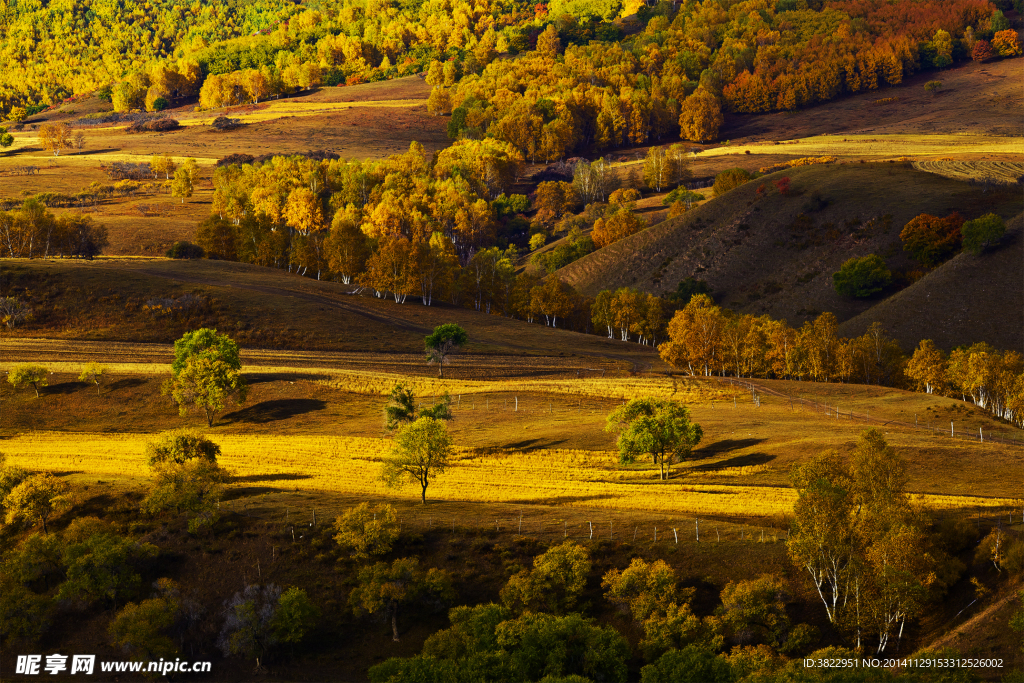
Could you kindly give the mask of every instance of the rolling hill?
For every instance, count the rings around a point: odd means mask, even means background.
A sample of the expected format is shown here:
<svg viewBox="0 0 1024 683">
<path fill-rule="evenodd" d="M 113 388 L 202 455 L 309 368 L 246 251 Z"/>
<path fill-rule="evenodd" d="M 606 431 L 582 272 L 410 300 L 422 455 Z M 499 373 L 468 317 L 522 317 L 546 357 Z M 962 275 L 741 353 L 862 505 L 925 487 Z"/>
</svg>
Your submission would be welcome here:
<svg viewBox="0 0 1024 683">
<path fill-rule="evenodd" d="M 770 315 L 796 325 L 825 311 L 833 311 L 841 322 L 860 316 L 879 304 L 877 300 L 852 300 L 837 295 L 832 286 L 832 275 L 847 258 L 878 253 L 905 284 L 920 267 L 904 253 L 898 234 L 907 221 L 924 212 L 943 216 L 957 210 L 968 219 L 992 210 L 1008 218 L 1020 212 L 1020 191 L 1008 188 L 990 190 L 915 170 L 907 162 L 872 164 L 833 164 L 792 168 L 752 181 L 686 213 L 598 251 L 558 271 L 558 276 L 589 296 L 603 289 L 631 286 L 662 296 L 674 290 L 678 282 L 690 276 L 708 282 L 717 303 L 739 312 Z M 973 319 L 960 317 L 960 332 L 949 331 L 950 339 L 974 338 L 979 330 Z M 786 175 L 791 179 L 791 191 L 784 197 L 773 183 Z M 991 332 L 990 342 L 1015 346 L 1004 331 Z M 942 280 L 950 298 L 957 295 L 953 278 Z M 919 324 L 933 330 L 934 321 L 926 316 Z M 999 267 L 1011 272 L 1009 261 L 999 260 Z M 935 337 L 934 330 L 923 336 Z"/>
<path fill-rule="evenodd" d="M 840 325 L 840 333 L 846 336 L 861 335 L 872 322 L 879 321 L 908 351 L 922 339 L 930 338 L 939 346 L 947 349 L 984 340 L 998 348 L 1024 351 L 1024 216 L 1019 215 L 1007 223 L 1007 235 L 1000 249 L 977 256 L 967 253 L 960 254 L 908 287 Z"/>
</svg>

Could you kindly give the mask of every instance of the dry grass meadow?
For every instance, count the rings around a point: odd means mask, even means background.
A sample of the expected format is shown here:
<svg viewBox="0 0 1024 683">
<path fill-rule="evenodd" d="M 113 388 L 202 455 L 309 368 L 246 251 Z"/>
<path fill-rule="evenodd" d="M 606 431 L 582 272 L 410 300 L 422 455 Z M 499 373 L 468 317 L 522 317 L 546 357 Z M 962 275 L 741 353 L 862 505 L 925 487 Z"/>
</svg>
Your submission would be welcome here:
<svg viewBox="0 0 1024 683">
<path fill-rule="evenodd" d="M 764 394 L 758 407 L 745 390 L 711 380 L 682 379 L 658 375 L 612 378 L 523 378 L 512 369 L 503 380 L 445 378 L 380 371 L 370 363 L 342 370 L 320 360 L 313 368 L 296 357 L 288 367 L 286 354 L 260 358 L 244 354 L 244 370 L 253 388 L 247 404 L 226 410 L 208 431 L 197 413 L 183 419 L 157 389 L 169 371 L 167 363 L 114 363 L 102 392 L 77 380 L 74 361 L 49 362 L 51 385 L 38 400 L 29 389 L 0 388 L 2 448 L 14 464 L 62 472 L 86 486 L 99 483 L 134 489 L 146 482 L 145 445 L 158 432 L 188 423 L 204 429 L 223 447 L 223 463 L 235 473 L 240 495 L 268 504 L 296 493 L 312 494 L 324 510 L 336 509 L 339 500 L 394 497 L 412 502 L 419 496 L 415 486 L 389 493 L 379 481 L 380 461 L 390 448 L 380 419 L 387 391 L 398 381 L 408 381 L 424 403 L 447 391 L 454 399 L 453 435 L 459 451 L 455 465 L 429 488 L 430 505 L 477 504 L 583 509 L 606 514 L 705 517 L 721 520 L 786 518 L 796 497 L 787 480 L 792 467 L 828 449 L 850 450 L 866 427 L 878 427 L 909 462 L 910 486 L 919 505 L 937 510 L 965 508 L 998 515 L 1017 509 L 1020 492 L 1017 474 L 1024 447 L 948 438 L 947 434 L 891 425 L 896 421 L 944 428 L 953 420 L 959 433 L 1013 436 L 1013 430 L 959 401 L 869 386 L 762 381 L 767 388 L 810 403 Z M 670 482 L 660 482 L 652 465 L 619 466 L 613 436 L 604 430 L 606 416 L 626 398 L 652 395 L 674 398 L 687 404 L 707 435 L 688 462 L 679 464 Z"/>
</svg>

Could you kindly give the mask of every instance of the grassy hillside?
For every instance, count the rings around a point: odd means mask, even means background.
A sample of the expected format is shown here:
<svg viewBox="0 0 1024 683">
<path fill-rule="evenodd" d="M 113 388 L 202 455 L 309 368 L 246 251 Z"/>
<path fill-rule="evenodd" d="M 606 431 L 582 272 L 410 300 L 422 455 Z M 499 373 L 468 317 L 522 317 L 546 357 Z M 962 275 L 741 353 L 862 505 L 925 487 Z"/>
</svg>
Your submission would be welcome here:
<svg viewBox="0 0 1024 683">
<path fill-rule="evenodd" d="M 987 190 L 914 169 L 905 163 L 821 165 L 778 172 L 748 183 L 685 214 L 595 252 L 559 271 L 560 277 L 590 296 L 604 289 L 631 285 L 659 295 L 673 291 L 679 281 L 690 276 L 708 282 L 718 303 L 741 312 L 770 315 L 797 324 L 824 311 L 832 311 L 844 321 L 874 306 L 878 301 L 858 301 L 842 298 L 832 288 L 832 274 L 850 257 L 876 253 L 882 255 L 891 269 L 905 276 L 920 267 L 903 252 L 898 233 L 910 219 L 924 212 L 943 216 L 955 210 L 970 218 L 991 210 L 1008 217 L 1020 211 L 1019 191 L 1008 189 Z M 791 196 L 782 196 L 772 182 L 787 175 L 792 181 Z M 762 184 L 766 189 L 762 196 L 757 193 Z"/>
<path fill-rule="evenodd" d="M 1024 351 L 1024 238 L 1024 216 L 1019 215 L 1007 223 L 1007 235 L 1003 244 L 998 250 L 985 253 L 979 257 L 966 253 L 960 254 L 905 289 L 842 324 L 839 331 L 846 336 L 861 335 L 872 322 L 878 321 L 907 349 L 912 349 L 921 339 L 932 338 L 939 346 L 947 349 L 984 340 L 999 348 Z"/>
<path fill-rule="evenodd" d="M 41 337 L 78 341 L 95 340 L 168 344 L 188 330 L 205 324 L 229 333 L 244 347 L 396 354 L 414 354 L 416 366 L 426 367 L 422 360 L 423 338 L 437 325 L 453 321 L 463 326 L 471 336 L 467 353 L 517 356 L 527 365 L 534 356 L 577 357 L 579 366 L 623 372 L 644 368 L 666 369 L 652 347 L 552 328 L 436 302 L 429 308 L 412 299 L 402 306 L 368 293 L 352 295 L 353 287 L 291 275 L 281 270 L 221 261 L 176 261 L 164 259 L 101 258 L 91 261 L 53 260 L 16 260 L 5 263 L 0 284 L 0 293 L 24 297 L 35 312 L 34 320 L 3 334 L 23 339 Z M 186 313 L 167 315 L 144 310 L 147 300 L 176 298 L 193 293 L 205 303 Z M 20 357 L 29 360 L 42 352 L 30 345 Z"/>
</svg>

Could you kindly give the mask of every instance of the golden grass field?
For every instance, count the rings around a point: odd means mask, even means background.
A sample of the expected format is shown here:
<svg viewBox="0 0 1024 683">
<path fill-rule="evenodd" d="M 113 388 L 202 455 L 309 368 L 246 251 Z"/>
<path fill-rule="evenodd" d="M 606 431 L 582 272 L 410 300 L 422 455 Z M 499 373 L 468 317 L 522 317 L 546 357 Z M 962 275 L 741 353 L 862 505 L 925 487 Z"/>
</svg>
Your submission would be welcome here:
<svg viewBox="0 0 1024 683">
<path fill-rule="evenodd" d="M 420 496 L 416 485 L 389 492 L 379 480 L 381 460 L 390 448 L 380 417 L 386 393 L 397 380 L 410 382 L 421 401 L 430 402 L 444 390 L 453 395 L 455 419 L 451 426 L 457 449 L 456 463 L 427 489 L 430 504 L 484 504 L 597 510 L 618 514 L 709 517 L 719 519 L 783 517 L 791 512 L 796 493 L 787 484 L 790 468 L 828 449 L 849 450 L 867 426 L 879 427 L 907 461 L 914 501 L 932 510 L 977 510 L 996 515 L 1019 508 L 1021 446 L 951 440 L 943 434 L 890 426 L 893 420 L 912 421 L 919 414 L 922 426 L 944 425 L 951 415 L 961 433 L 977 429 L 1009 431 L 982 412 L 963 407 L 960 401 L 875 387 L 774 381 L 762 384 L 813 404 L 764 395 L 758 408 L 745 391 L 710 380 L 682 380 L 659 376 L 627 378 L 466 380 L 329 368 L 247 364 L 243 369 L 254 385 L 247 405 L 225 411 L 209 431 L 196 413 L 182 420 L 156 390 L 169 368 L 163 363 L 109 365 L 111 387 L 101 396 L 91 386 L 75 383 L 76 363 L 50 362 L 52 390 L 36 400 L 29 390 L 0 389 L 2 449 L 14 465 L 61 472 L 83 485 L 101 484 L 134 490 L 150 478 L 144 455 L 146 443 L 162 430 L 189 423 L 206 431 L 224 449 L 221 461 L 237 478 L 233 487 L 246 501 L 279 507 L 297 494 L 312 496 L 310 505 L 329 510 L 354 499 L 396 499 L 411 505 Z M 624 400 L 638 396 L 671 397 L 688 405 L 706 435 L 690 461 L 676 466 L 672 480 L 660 482 L 651 463 L 620 466 L 612 435 L 604 431 L 605 417 Z M 849 410 L 873 419 L 850 419 Z"/>
<path fill-rule="evenodd" d="M 1017 183 L 1019 178 L 1024 177 L 1024 161 L 970 161 L 956 160 L 952 158 L 914 161 L 914 167 L 928 172 L 935 173 L 958 180 L 986 180 L 997 183 L 1012 184 Z"/>
</svg>

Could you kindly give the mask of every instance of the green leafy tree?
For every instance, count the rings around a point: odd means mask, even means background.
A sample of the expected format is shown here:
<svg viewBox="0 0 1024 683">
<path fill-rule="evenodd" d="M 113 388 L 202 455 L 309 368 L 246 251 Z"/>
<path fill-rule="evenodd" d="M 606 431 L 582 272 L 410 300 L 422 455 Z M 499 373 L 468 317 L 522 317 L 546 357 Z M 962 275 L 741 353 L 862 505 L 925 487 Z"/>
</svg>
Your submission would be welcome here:
<svg viewBox="0 0 1024 683">
<path fill-rule="evenodd" d="M 446 471 L 450 466 L 454 453 L 452 440 L 443 422 L 431 417 L 421 417 L 414 422 L 401 428 L 395 438 L 392 453 L 383 463 L 382 478 L 389 487 L 399 486 L 403 480 L 415 481 L 421 485 L 421 500 L 425 504 L 427 487 L 432 480 Z"/>
<path fill-rule="evenodd" d="M 351 550 L 354 558 L 364 560 L 374 555 L 380 555 L 388 553 L 399 536 L 399 529 L 395 508 L 389 504 L 377 505 L 363 503 L 335 518 L 334 528 L 336 532 L 334 539 L 342 548 Z"/>
<path fill-rule="evenodd" d="M 370 669 L 369 678 L 374 683 L 420 683 L 424 681 L 543 681 L 547 683 L 586 683 L 590 681 L 625 682 L 628 674 L 629 644 L 613 627 L 595 625 L 593 621 L 575 613 L 559 616 L 542 613 L 526 613 L 514 620 L 502 606 L 491 604 L 454 608 L 448 613 L 452 626 L 428 637 L 420 656 L 409 658 L 392 658 Z"/>
<path fill-rule="evenodd" d="M 316 625 L 321 615 L 319 608 L 310 599 L 304 589 L 293 586 L 284 591 L 279 598 L 276 612 L 271 622 L 271 628 L 274 636 L 279 642 L 295 645 L 301 642 Z"/>
<path fill-rule="evenodd" d="M 963 248 L 975 255 L 979 255 L 984 251 L 993 247 L 998 244 L 1005 234 L 1006 229 L 1005 224 L 1001 217 L 993 213 L 988 213 L 976 219 L 964 223 L 961 228 Z"/>
<path fill-rule="evenodd" d="M 189 533 L 194 533 L 205 527 L 211 527 L 219 518 L 219 504 L 223 496 L 227 473 L 214 462 L 201 458 L 197 458 L 179 464 L 173 461 L 158 463 L 152 466 L 154 474 L 154 484 L 149 494 L 142 504 L 141 509 L 148 514 L 157 514 L 168 511 L 186 515 Z"/>
<path fill-rule="evenodd" d="M 542 613 L 526 613 L 517 619 L 499 624 L 496 630 L 497 644 L 507 655 L 511 671 L 522 672 L 520 680 L 540 680 L 544 675 L 557 676 L 578 675 L 594 681 L 626 681 L 629 644 L 613 627 L 602 627 L 577 613 L 558 616 Z"/>
<path fill-rule="evenodd" d="M 606 590 L 605 596 L 609 601 L 630 613 L 636 623 L 642 627 L 644 635 L 639 644 L 649 662 L 667 650 L 695 643 L 702 643 L 709 647 L 719 647 L 723 641 L 715 632 L 715 624 L 709 621 L 705 623 L 691 611 L 690 604 L 695 594 L 694 589 L 679 589 L 674 570 L 661 560 L 650 563 L 635 557 L 625 570 L 612 569 L 604 575 L 602 585 Z"/>
<path fill-rule="evenodd" d="M 653 398 L 633 399 L 607 417 L 606 431 L 619 431 L 618 444 L 621 464 L 633 464 L 641 455 L 648 454 L 660 469 L 660 478 L 665 481 L 670 477 L 672 463 L 687 458 L 693 447 L 699 443 L 703 435 L 702 427 L 690 422 L 688 409 L 679 403 Z"/>
<path fill-rule="evenodd" d="M 158 549 L 150 544 L 104 532 L 94 534 L 83 542 L 69 545 L 65 552 L 67 580 L 62 584 L 57 595 L 57 599 L 89 603 L 110 601 L 115 610 L 120 600 L 135 593 L 141 585 L 140 569 L 143 564 L 153 560 L 159 555 Z"/>
<path fill-rule="evenodd" d="M 6 523 L 11 524 L 23 521 L 39 522 L 42 526 L 44 533 L 47 533 L 47 520 L 68 510 L 73 506 L 73 490 L 69 483 L 48 473 L 44 473 L 28 477 L 15 486 L 3 499 Z"/>
<path fill-rule="evenodd" d="M 383 562 L 363 567 L 358 574 L 358 584 L 349 596 L 350 604 L 357 613 L 362 611 L 383 616 L 391 622 L 393 641 L 400 642 L 397 615 L 400 608 L 422 600 L 444 603 L 454 598 L 449 575 L 443 570 L 432 568 L 422 571 L 417 558 L 399 558 L 389 565 Z"/>
<path fill-rule="evenodd" d="M 8 381 L 16 390 L 24 384 L 28 384 L 32 386 L 35 392 L 37 399 L 40 395 L 40 388 L 48 386 L 48 379 L 49 371 L 46 367 L 33 365 L 19 365 L 10 370 L 8 374 Z"/>
<path fill-rule="evenodd" d="M 389 394 L 389 399 L 384 409 L 385 429 L 392 432 L 403 425 L 412 423 L 416 418 L 416 411 L 415 398 L 412 387 L 403 382 L 399 382 L 394 386 Z"/>
<path fill-rule="evenodd" d="M 79 377 L 79 381 L 84 382 L 92 382 L 97 388 L 97 394 L 101 394 L 101 384 L 107 371 L 106 366 L 93 362 L 91 362 L 85 365 Z"/>
<path fill-rule="evenodd" d="M 147 443 L 146 449 L 150 466 L 174 464 L 181 465 L 195 459 L 202 459 L 215 464 L 221 451 L 219 446 L 197 430 L 185 428 L 166 432 L 156 441 Z"/>
<path fill-rule="evenodd" d="M 9 465 L 4 465 L 5 456 L 0 452 L 0 511 L 4 510 L 4 502 L 8 494 L 16 487 L 31 476 L 33 474 L 25 469 Z"/>
<path fill-rule="evenodd" d="M 49 628 L 55 609 L 55 605 L 49 596 L 36 593 L 9 573 L 0 571 L 0 642 L 7 644 L 18 642 L 33 644 L 37 642 Z"/>
<path fill-rule="evenodd" d="M 583 592 L 591 566 L 589 551 L 569 540 L 560 545 L 553 547 L 535 558 L 532 570 L 524 570 L 511 577 L 501 592 L 501 601 L 510 609 L 517 613 L 527 610 L 552 612 L 558 614 L 563 614 L 573 609 Z"/>
<path fill-rule="evenodd" d="M 887 287 L 892 282 L 892 276 L 884 260 L 878 255 L 874 254 L 862 257 L 854 257 L 845 261 L 839 271 L 833 274 L 833 285 L 836 292 L 844 296 L 855 298 L 866 298 L 878 293 Z"/>
<path fill-rule="evenodd" d="M 411 387 L 403 382 L 395 384 L 389 395 L 389 399 L 384 409 L 385 430 L 393 432 L 403 425 L 411 423 L 418 417 L 431 417 L 435 419 L 448 421 L 453 419 L 451 408 L 451 398 L 447 391 L 442 394 L 437 403 L 430 406 L 421 407 L 417 416 L 416 398 Z"/>
<path fill-rule="evenodd" d="M 191 332 L 187 332 L 174 343 L 175 358 L 172 364 L 172 372 L 176 376 L 184 369 L 189 359 L 198 356 L 209 356 L 225 362 L 232 370 L 239 371 L 241 367 L 238 344 L 225 334 L 218 334 L 216 329 L 201 328 Z"/>
<path fill-rule="evenodd" d="M 716 175 L 713 187 L 715 196 L 719 197 L 731 190 L 751 180 L 754 177 L 747 171 L 740 168 L 724 170 Z"/>
<path fill-rule="evenodd" d="M 714 652 L 706 647 L 695 645 L 690 645 L 682 649 L 668 651 L 654 663 L 644 666 L 641 671 L 641 683 L 732 683 L 738 678 L 725 658 L 716 656 Z"/>
<path fill-rule="evenodd" d="M 179 650 L 166 632 L 176 621 L 181 604 L 171 580 L 162 579 L 166 595 L 145 600 L 138 603 L 128 602 L 109 624 L 108 633 L 112 645 L 121 649 L 130 656 L 133 661 L 154 661 L 161 658 L 173 658 Z"/>
<path fill-rule="evenodd" d="M 6 127 L 0 126 L 0 148 L 6 148 L 12 146 L 14 139 L 12 135 L 8 131 Z"/>
<path fill-rule="evenodd" d="M 186 334 L 175 342 L 175 360 L 172 364 L 173 378 L 162 388 L 163 394 L 170 394 L 178 405 L 180 414 L 184 416 L 192 406 L 204 410 L 209 426 L 213 427 L 213 417 L 225 407 L 227 400 L 233 398 L 239 403 L 244 402 L 247 392 L 247 386 L 241 376 L 237 344 L 226 335 L 222 335 L 211 329 L 204 328 Z"/>
<path fill-rule="evenodd" d="M 450 356 L 467 343 L 468 337 L 464 329 L 453 323 L 448 323 L 436 327 L 432 333 L 426 337 L 425 344 L 427 355 L 427 361 L 432 364 L 437 362 L 439 370 L 439 378 L 442 377 L 443 367 L 449 360 Z"/>
<path fill-rule="evenodd" d="M 779 576 L 763 575 L 756 579 L 727 583 L 721 594 L 722 604 L 718 611 L 723 624 L 736 642 L 743 645 L 753 643 L 765 643 L 777 648 L 783 645 L 791 628 L 791 622 L 785 610 L 786 591 L 784 582 Z"/>
<path fill-rule="evenodd" d="M 226 362 L 205 356 L 200 356 L 189 360 L 184 368 L 173 381 L 170 387 L 170 394 L 179 407 L 179 413 L 184 417 L 192 406 L 204 411 L 209 427 L 213 426 L 214 416 L 225 407 L 229 399 L 234 398 L 237 403 L 243 403 L 247 393 L 247 387 L 239 372 L 233 370 Z"/>
</svg>

